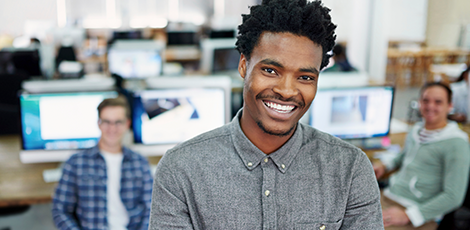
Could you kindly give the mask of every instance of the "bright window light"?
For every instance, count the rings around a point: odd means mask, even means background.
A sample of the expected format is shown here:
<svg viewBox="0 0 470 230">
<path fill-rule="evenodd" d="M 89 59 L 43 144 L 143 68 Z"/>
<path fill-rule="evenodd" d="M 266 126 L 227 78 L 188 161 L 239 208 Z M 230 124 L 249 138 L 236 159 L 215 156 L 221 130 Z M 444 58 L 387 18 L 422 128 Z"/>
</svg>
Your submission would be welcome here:
<svg viewBox="0 0 470 230">
<path fill-rule="evenodd" d="M 66 25 L 66 0 L 57 0 L 57 17 L 58 27 L 65 27 Z"/>
</svg>

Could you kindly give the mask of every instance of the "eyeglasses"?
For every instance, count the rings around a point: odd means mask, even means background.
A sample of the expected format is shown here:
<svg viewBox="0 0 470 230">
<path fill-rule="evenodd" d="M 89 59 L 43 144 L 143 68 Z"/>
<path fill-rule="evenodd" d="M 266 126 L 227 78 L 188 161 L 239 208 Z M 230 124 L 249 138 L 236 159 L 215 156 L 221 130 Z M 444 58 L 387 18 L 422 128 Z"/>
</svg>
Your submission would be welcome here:
<svg viewBox="0 0 470 230">
<path fill-rule="evenodd" d="M 123 127 L 126 123 L 126 121 L 124 120 L 111 121 L 103 119 L 99 119 L 99 124 L 103 126 L 108 127 L 113 126 L 113 125 L 117 127 Z"/>
</svg>

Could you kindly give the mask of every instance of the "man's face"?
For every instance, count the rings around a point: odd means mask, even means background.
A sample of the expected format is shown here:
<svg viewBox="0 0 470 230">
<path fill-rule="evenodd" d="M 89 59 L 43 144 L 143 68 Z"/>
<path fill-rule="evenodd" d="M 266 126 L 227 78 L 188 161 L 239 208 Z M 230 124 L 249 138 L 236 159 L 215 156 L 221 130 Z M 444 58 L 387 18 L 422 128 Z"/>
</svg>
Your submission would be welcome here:
<svg viewBox="0 0 470 230">
<path fill-rule="evenodd" d="M 290 33 L 279 33 L 263 32 L 260 37 L 257 46 L 253 49 L 250 61 L 246 60 L 245 56 L 241 55 L 239 66 L 239 71 L 244 80 L 244 107 L 242 121 L 246 121 L 250 127 L 256 126 L 266 133 L 278 136 L 282 136 L 289 135 L 294 129 L 298 121 L 308 109 L 315 96 L 321 63 L 323 54 L 322 47 L 316 44 L 307 37 L 294 35 Z"/>
<path fill-rule="evenodd" d="M 124 107 L 120 106 L 110 106 L 105 108 L 101 110 L 100 118 L 98 124 L 101 131 L 101 136 L 100 141 L 104 142 L 107 146 L 121 146 L 122 139 L 130 124 L 130 120 L 126 118 L 126 111 Z"/>
<path fill-rule="evenodd" d="M 421 96 L 420 101 L 420 112 L 425 121 L 426 125 L 445 125 L 447 120 L 447 116 L 450 111 L 452 107 L 452 104 L 448 102 L 448 95 L 446 91 L 443 87 L 437 86 L 431 86 L 424 91 Z"/>
</svg>

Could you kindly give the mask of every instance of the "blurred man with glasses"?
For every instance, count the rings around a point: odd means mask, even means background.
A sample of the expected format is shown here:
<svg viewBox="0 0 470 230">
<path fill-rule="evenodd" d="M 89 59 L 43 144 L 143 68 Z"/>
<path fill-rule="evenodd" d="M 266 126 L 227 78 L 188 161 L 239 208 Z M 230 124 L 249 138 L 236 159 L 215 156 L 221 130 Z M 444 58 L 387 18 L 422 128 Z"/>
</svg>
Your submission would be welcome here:
<svg viewBox="0 0 470 230">
<path fill-rule="evenodd" d="M 98 107 L 98 125 L 101 132 L 101 136 L 97 146 L 75 154 L 64 164 L 62 177 L 59 182 L 53 200 L 53 207 L 52 212 L 55 225 L 59 229 L 148 229 L 152 185 L 153 181 L 148 162 L 144 157 L 130 150 L 122 145 L 123 138 L 130 125 L 130 110 L 128 104 L 124 98 L 105 99 Z"/>
</svg>

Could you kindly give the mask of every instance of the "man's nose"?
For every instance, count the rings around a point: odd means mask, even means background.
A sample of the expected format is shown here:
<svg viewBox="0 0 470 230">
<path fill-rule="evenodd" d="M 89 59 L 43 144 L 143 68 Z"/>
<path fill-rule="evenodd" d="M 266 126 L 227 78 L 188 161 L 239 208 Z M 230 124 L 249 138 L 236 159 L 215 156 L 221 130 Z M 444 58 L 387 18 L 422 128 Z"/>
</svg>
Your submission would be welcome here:
<svg viewBox="0 0 470 230">
<path fill-rule="evenodd" d="M 280 95 L 284 98 L 290 98 L 295 96 L 298 94 L 298 90 L 296 87 L 296 83 L 293 76 L 283 76 L 281 77 L 280 77 L 276 85 L 273 89 L 274 92 Z"/>
</svg>

